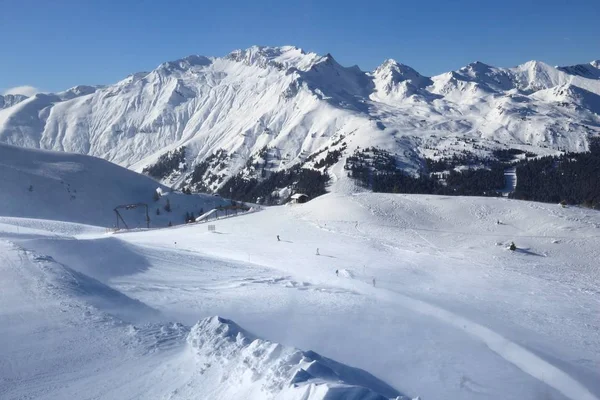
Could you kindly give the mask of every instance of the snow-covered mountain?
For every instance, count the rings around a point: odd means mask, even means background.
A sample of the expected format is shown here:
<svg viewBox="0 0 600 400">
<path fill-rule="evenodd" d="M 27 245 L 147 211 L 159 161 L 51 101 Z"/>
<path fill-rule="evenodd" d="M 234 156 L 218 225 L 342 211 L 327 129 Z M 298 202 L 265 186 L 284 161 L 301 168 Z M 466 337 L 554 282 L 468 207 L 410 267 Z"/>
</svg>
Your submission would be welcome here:
<svg viewBox="0 0 600 400">
<path fill-rule="evenodd" d="M 559 67 L 556 68 L 560 70 L 573 75 L 578 75 L 587 78 L 600 79 L 600 60 L 595 60 L 587 64 L 580 64 L 571 66 Z"/>
<path fill-rule="evenodd" d="M 8 94 L 6 95 L 0 95 L 0 109 L 2 109 L 10 107 L 19 103 L 27 98 L 27 96 L 16 94 L 17 95 Z"/>
<path fill-rule="evenodd" d="M 195 179 L 205 181 L 209 190 L 219 189 L 231 176 L 259 177 L 295 166 L 313 167 L 335 149 L 343 154 L 334 161 L 340 163 L 357 148 L 376 146 L 391 152 L 406 169 L 417 170 L 423 157 L 439 158 L 466 151 L 487 156 L 492 149 L 514 147 L 538 154 L 551 154 L 559 150 L 584 151 L 588 149 L 588 137 L 600 134 L 600 77 L 597 61 L 583 66 L 555 68 L 535 60 L 513 68 L 499 68 L 476 62 L 454 71 L 427 78 L 410 67 L 389 59 L 372 72 L 342 66 L 329 54 L 322 56 L 293 47 L 255 47 L 237 50 L 222 58 L 192 56 L 162 64 L 152 71 L 134 74 L 115 84 L 102 87 L 81 86 L 56 94 L 38 94 L 0 108 L 0 141 L 15 145 L 80 153 L 97 156 L 139 171 L 156 163 L 163 154 L 185 147 L 177 168 L 157 177 L 168 184 L 188 185 L 195 166 L 202 165 Z M 321 169 L 332 168 L 327 162 Z"/>
</svg>

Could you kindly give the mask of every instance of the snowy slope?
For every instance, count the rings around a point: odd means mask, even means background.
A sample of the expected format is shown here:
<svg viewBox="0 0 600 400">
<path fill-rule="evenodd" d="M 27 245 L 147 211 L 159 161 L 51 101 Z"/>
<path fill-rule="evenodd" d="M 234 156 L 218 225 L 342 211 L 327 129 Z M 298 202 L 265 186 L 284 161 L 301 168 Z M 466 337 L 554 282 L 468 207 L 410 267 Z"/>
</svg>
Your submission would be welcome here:
<svg viewBox="0 0 600 400">
<path fill-rule="evenodd" d="M 201 209 L 207 210 L 226 202 L 219 197 L 204 195 L 186 195 L 179 193 L 168 193 L 168 189 L 152 179 L 98 158 L 75 154 L 27 149 L 8 145 L 0 144 L 0 216 L 23 217 L 91 224 L 110 228 L 116 224 L 114 208 L 119 205 L 142 202 L 148 203 L 151 227 L 166 226 L 170 221 L 174 224 L 183 224 L 185 212 L 193 212 L 197 215 Z M 130 228 L 146 226 L 145 212 L 141 209 L 121 211 Z M 158 187 L 165 193 L 157 202 L 153 198 Z M 172 211 L 167 213 L 164 209 L 168 198 Z M 155 214 L 158 208 L 160 215 Z"/>
<path fill-rule="evenodd" d="M 183 227 L 176 247 L 220 259 L 224 257 L 252 267 L 253 272 L 230 270 L 222 272 L 232 277 L 216 285 L 206 281 L 201 290 L 228 290 L 231 305 L 203 297 L 203 304 L 194 305 L 193 295 L 183 294 L 191 302 L 188 309 L 177 302 L 166 306 L 184 318 L 198 309 L 218 308 L 218 314 L 228 314 L 258 333 L 319 352 L 368 370 L 405 393 L 431 398 L 511 398 L 594 399 L 598 396 L 597 374 L 599 339 L 594 321 L 598 321 L 598 271 L 594 260 L 599 254 L 594 244 L 600 235 L 600 221 L 593 211 L 497 199 L 362 194 L 351 196 L 327 195 L 301 206 L 271 208 L 260 213 L 217 223 L 218 235 Z M 176 268 L 177 256 L 165 244 L 159 232 L 126 235 L 125 240 L 155 249 L 155 257 L 169 253 L 169 269 Z M 118 287 L 138 290 L 137 280 L 124 277 Z M 151 282 L 164 274 L 151 268 L 146 277 Z M 504 247 L 514 240 L 520 249 L 513 254 Z M 155 296 L 149 290 L 142 298 L 149 300 Z M 236 244 L 234 251 L 229 246 L 233 237 Z M 343 272 L 338 279 L 333 272 L 337 269 Z M 281 235 L 282 242 L 275 242 L 275 234 Z M 370 286 L 375 276 L 376 288 Z"/>
<path fill-rule="evenodd" d="M 497 68 L 477 61 L 458 70 L 430 78 L 394 60 L 387 60 L 373 72 L 365 72 L 356 67 L 343 67 L 329 54 L 322 56 L 293 47 L 254 47 L 244 50 L 237 50 L 222 58 L 192 56 L 162 64 L 152 71 L 134 74 L 115 84 L 104 87 L 79 87 L 54 95 L 40 94 L 0 111 L 0 141 L 23 146 L 74 152 L 98 156 L 138 171 L 156 162 L 161 154 L 185 145 L 188 171 L 218 151 L 225 151 L 228 157 L 209 167 L 207 175 L 230 177 L 241 171 L 247 175 L 257 174 L 246 166 L 256 161 L 261 150 L 268 147 L 270 157 L 266 171 L 285 169 L 298 164 L 312 167 L 309 157 L 327 146 L 332 150 L 343 134 L 348 144 L 343 156 L 349 155 L 358 147 L 378 146 L 398 155 L 407 169 L 418 168 L 421 157 L 470 151 L 483 156 L 495 148 L 516 147 L 539 154 L 553 153 L 558 150 L 585 151 L 588 147 L 588 136 L 600 134 L 600 110 L 596 101 L 580 101 L 553 92 L 565 86 L 590 98 L 600 95 L 600 81 L 595 74 L 597 63 L 584 67 L 588 74 L 578 73 L 579 67 L 555 68 L 541 62 L 532 61 L 513 68 Z M 184 174 L 166 183 L 180 184 L 190 177 Z M 224 184 L 222 180 L 209 186 L 213 190 Z M 323 152 L 314 161 L 324 158 L 328 152 Z"/>
<path fill-rule="evenodd" d="M 0 312 L 0 330 L 2 334 L 0 372 L 0 395 L 5 398 L 33 397 L 43 399 L 78 398 L 176 398 L 316 400 L 349 399 L 385 400 L 384 394 L 400 399 L 397 391 L 366 372 L 332 361 L 313 352 L 304 352 L 254 337 L 231 321 L 217 317 L 207 318 L 190 327 L 177 323 L 160 323 L 160 312 L 84 274 L 55 261 L 52 257 L 40 255 L 0 239 L 0 298 L 3 306 Z"/>
<path fill-rule="evenodd" d="M 428 398 L 598 400 L 600 393 L 597 367 L 600 363 L 598 246 L 600 219 L 592 210 L 493 198 L 423 196 L 362 193 L 354 195 L 328 194 L 303 205 L 271 207 L 259 212 L 217 221 L 214 234 L 201 224 L 107 236 L 93 228 L 59 222 L 14 218 L 0 219 L 0 335 L 0 398 L 163 398 L 336 399 L 403 396 Z M 517 246 L 515 253 L 505 249 L 512 240 Z"/>
</svg>

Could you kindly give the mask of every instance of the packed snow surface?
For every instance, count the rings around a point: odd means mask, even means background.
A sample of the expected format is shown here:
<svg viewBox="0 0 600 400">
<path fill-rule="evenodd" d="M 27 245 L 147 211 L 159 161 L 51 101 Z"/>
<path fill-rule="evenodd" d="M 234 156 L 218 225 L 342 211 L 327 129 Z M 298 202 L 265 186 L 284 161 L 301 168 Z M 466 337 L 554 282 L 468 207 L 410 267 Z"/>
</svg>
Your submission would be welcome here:
<svg viewBox="0 0 600 400">
<path fill-rule="evenodd" d="M 30 398 L 57 399 L 167 398 L 176 399 L 382 399 L 386 398 L 459 399 L 545 399 L 596 400 L 600 398 L 600 276 L 598 272 L 600 217 L 596 211 L 496 198 L 454 197 L 360 193 L 355 194 L 331 193 L 301 205 L 280 206 L 216 221 L 214 233 L 202 224 L 107 235 L 104 229 L 78 223 L 76 216 L 65 222 L 11 216 L 7 208 L 0 209 L 0 367 L 0 398 L 5 399 Z M 517 246 L 515 253 L 505 249 L 512 240 Z"/>
</svg>

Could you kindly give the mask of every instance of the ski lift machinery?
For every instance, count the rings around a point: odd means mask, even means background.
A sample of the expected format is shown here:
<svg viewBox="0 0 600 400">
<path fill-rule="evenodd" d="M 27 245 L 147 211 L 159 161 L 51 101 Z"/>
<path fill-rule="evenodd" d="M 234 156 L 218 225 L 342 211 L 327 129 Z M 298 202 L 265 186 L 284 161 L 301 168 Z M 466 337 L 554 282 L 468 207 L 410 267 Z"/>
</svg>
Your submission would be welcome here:
<svg viewBox="0 0 600 400">
<path fill-rule="evenodd" d="M 117 224 L 116 225 L 117 229 L 119 229 L 119 219 L 125 227 L 125 229 L 129 229 L 129 228 L 122 216 L 119 210 L 128 210 L 135 209 L 139 207 L 145 207 L 146 220 L 147 228 L 149 228 L 150 220 L 148 210 L 148 205 L 145 203 L 137 203 L 133 204 L 120 205 L 114 208 L 116 216 L 116 220 Z"/>
</svg>

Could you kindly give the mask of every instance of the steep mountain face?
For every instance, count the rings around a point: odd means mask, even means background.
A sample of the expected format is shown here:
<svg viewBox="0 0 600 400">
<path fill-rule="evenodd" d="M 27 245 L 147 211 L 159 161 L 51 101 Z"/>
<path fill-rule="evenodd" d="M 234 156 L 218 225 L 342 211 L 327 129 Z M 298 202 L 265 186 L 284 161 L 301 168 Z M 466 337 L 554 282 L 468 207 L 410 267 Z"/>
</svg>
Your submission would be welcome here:
<svg viewBox="0 0 600 400">
<path fill-rule="evenodd" d="M 28 97 L 27 96 L 21 95 L 13 95 L 9 94 L 7 95 L 0 95 L 0 109 L 11 107 L 24 100 Z"/>
<path fill-rule="evenodd" d="M 409 98 L 415 95 L 423 96 L 427 97 L 427 92 L 423 89 L 432 84 L 432 80 L 419 74 L 419 73 L 410 67 L 391 59 L 388 59 L 374 71 L 372 75 L 375 86 L 375 92 L 372 98 L 385 102 L 387 100 L 393 102 Z"/>
<path fill-rule="evenodd" d="M 81 86 L 56 94 L 38 94 L 0 109 L 0 141 L 15 145 L 95 155 L 139 171 L 160 171 L 156 178 L 168 184 L 206 190 L 221 189 L 231 177 L 265 179 L 275 172 L 304 167 L 330 171 L 336 182 L 346 178 L 341 169 L 345 158 L 359 148 L 376 146 L 394 154 L 399 167 L 413 172 L 422 168 L 423 157 L 448 157 L 465 151 L 484 156 L 495 149 L 511 147 L 538 154 L 552 154 L 560 150 L 586 151 L 589 137 L 600 133 L 600 82 L 597 62 L 584 66 L 554 68 L 543 63 L 533 61 L 514 68 L 496 68 L 477 61 L 456 71 L 429 78 L 394 60 L 388 60 L 372 72 L 363 72 L 357 67 L 343 67 L 329 54 L 322 56 L 293 47 L 255 47 L 237 50 L 222 58 L 192 56 L 162 64 L 152 71 L 134 74 L 115 84 L 104 87 Z"/>
<path fill-rule="evenodd" d="M 600 60 L 595 60 L 587 64 L 582 64 L 571 66 L 561 67 L 557 67 L 557 69 L 572 75 L 577 75 L 585 78 L 596 79 L 600 79 Z"/>
</svg>

